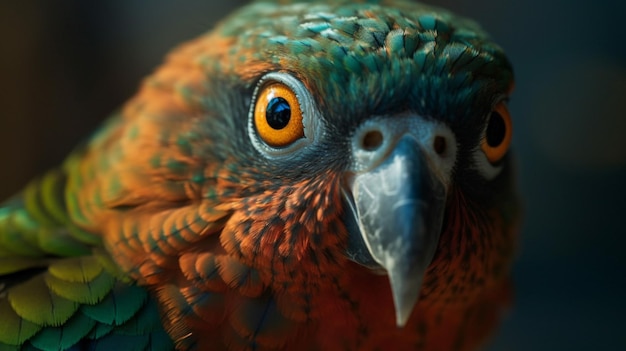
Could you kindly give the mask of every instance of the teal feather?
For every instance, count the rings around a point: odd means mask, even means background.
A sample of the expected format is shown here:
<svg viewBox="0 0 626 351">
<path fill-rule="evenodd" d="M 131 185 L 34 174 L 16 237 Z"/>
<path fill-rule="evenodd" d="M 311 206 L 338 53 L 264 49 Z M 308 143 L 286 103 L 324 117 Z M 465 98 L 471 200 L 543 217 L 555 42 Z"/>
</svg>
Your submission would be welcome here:
<svg viewBox="0 0 626 351">
<path fill-rule="evenodd" d="M 127 321 L 137 313 L 145 303 L 147 299 L 147 294 L 145 290 L 139 287 L 118 283 L 104 299 L 100 303 L 93 305 L 83 305 L 80 311 L 93 319 L 101 323 L 119 326 Z"/>
<path fill-rule="evenodd" d="M 133 336 L 110 333 L 106 336 L 92 342 L 90 346 L 89 350 L 94 351 L 103 351 L 120 350 L 120 345 L 124 345 L 124 351 L 138 351 L 151 350 L 151 337 L 146 335 L 137 336 Z"/>
<path fill-rule="evenodd" d="M 127 335 L 140 335 L 147 334 L 155 330 L 159 330 L 161 324 L 159 311 L 155 300 L 149 299 L 145 305 L 136 313 L 134 317 L 129 320 L 116 329 L 116 333 Z"/>
<path fill-rule="evenodd" d="M 29 343 L 27 343 L 22 346 L 21 351 L 42 351 L 42 350 L 36 347 Z"/>
<path fill-rule="evenodd" d="M 77 313 L 65 323 L 58 327 L 54 327 L 46 328 L 29 340 L 32 345 L 43 350 L 64 350 L 68 349 L 81 340 L 92 330 L 96 323 L 95 321 L 80 313 Z"/>
<path fill-rule="evenodd" d="M 141 335 L 132 335 L 110 334 L 105 337 L 91 343 L 89 346 L 89 351 L 101 351 L 120 350 L 120 345 L 125 345 L 123 351 L 169 351 L 173 350 L 173 345 L 168 335 L 163 331 L 157 333 Z"/>
<path fill-rule="evenodd" d="M 100 339 L 111 333 L 114 328 L 114 325 L 97 322 L 96 323 L 95 325 L 92 329 L 86 336 L 87 339 L 96 340 Z"/>
</svg>

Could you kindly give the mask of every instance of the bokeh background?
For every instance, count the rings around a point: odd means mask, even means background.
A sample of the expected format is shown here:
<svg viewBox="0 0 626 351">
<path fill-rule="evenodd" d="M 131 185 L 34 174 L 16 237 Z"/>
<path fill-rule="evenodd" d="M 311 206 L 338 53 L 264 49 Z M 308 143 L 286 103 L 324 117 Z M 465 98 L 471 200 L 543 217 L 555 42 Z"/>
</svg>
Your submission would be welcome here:
<svg viewBox="0 0 626 351">
<path fill-rule="evenodd" d="M 511 104 L 515 122 L 514 145 L 518 156 L 520 185 L 525 203 L 525 222 L 522 229 L 521 250 L 514 271 L 517 288 L 516 301 L 491 345 L 491 350 L 626 350 L 626 230 L 623 225 L 626 211 L 626 30 L 622 21 L 626 13 L 626 2 L 607 0 L 471 0 L 427 0 L 479 21 L 507 51 L 515 66 L 517 79 L 516 90 Z M 35 175 L 55 165 L 102 120 L 134 93 L 141 79 L 156 67 L 170 48 L 211 28 L 217 20 L 245 1 L 219 1 L 109 0 L 105 2 L 32 0 L 26 1 L 2 0 L 0 9 L 0 199 L 10 196 Z"/>
</svg>

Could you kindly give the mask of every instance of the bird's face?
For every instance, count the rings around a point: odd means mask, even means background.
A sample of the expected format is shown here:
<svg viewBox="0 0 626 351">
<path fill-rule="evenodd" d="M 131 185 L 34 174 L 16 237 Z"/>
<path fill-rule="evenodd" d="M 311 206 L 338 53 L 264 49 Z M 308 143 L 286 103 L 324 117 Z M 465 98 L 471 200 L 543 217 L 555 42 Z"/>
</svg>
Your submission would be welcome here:
<svg viewBox="0 0 626 351">
<path fill-rule="evenodd" d="M 443 12 L 397 4 L 393 9 L 371 5 L 282 5 L 256 4 L 239 12 L 214 32 L 205 67 L 208 77 L 205 87 L 212 99 L 202 102 L 213 117 L 202 122 L 210 134 L 216 190 L 212 196 L 220 199 L 219 209 L 231 213 L 219 237 L 224 249 L 258 271 L 262 280 L 279 290 L 291 284 L 314 284 L 311 279 L 334 275 L 353 261 L 374 273 L 388 274 L 396 310 L 397 325 L 404 325 L 420 294 L 425 299 L 450 301 L 471 296 L 473 288 L 488 284 L 491 278 L 500 275 L 509 258 L 513 201 L 507 201 L 512 193 L 507 152 L 511 138 L 511 120 L 506 103 L 512 84 L 512 70 L 503 53 L 472 23 Z"/>
</svg>

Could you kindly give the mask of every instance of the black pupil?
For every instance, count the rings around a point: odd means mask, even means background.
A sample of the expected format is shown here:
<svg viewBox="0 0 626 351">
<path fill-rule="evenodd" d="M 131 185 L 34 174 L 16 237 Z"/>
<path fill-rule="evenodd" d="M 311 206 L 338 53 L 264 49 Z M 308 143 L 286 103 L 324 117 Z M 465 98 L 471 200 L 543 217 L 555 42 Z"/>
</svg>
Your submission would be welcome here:
<svg viewBox="0 0 626 351">
<path fill-rule="evenodd" d="M 267 107 L 266 112 L 266 119 L 268 124 L 274 129 L 279 130 L 284 128 L 288 125 L 291 115 L 291 109 L 289 103 L 284 99 L 280 97 L 275 97 L 270 100 Z"/>
<path fill-rule="evenodd" d="M 491 115 L 487 128 L 486 133 L 487 144 L 492 147 L 496 147 L 500 145 L 503 141 L 505 137 L 506 131 L 506 126 L 502 116 L 498 112 L 494 111 Z"/>
</svg>

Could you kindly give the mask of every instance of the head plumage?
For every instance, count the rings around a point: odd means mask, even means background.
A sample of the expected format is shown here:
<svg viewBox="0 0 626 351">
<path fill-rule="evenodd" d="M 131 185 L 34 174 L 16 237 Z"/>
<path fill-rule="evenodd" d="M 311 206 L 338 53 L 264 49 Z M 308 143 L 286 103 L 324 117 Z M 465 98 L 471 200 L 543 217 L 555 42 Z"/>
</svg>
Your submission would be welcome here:
<svg viewBox="0 0 626 351">
<path fill-rule="evenodd" d="M 402 110 L 411 110 L 423 115 L 453 121 L 466 119 L 467 103 L 472 102 L 490 108 L 491 102 L 475 98 L 477 87 L 490 90 L 482 95 L 493 96 L 495 91 L 506 91 L 512 80 L 511 66 L 499 47 L 493 43 L 477 24 L 440 9 L 424 5 L 417 7 L 412 4 L 393 1 L 394 7 L 385 7 L 388 1 L 361 3 L 346 2 L 320 3 L 295 3 L 288 6 L 260 2 L 239 12 L 218 29 L 222 36 L 236 38 L 237 43 L 229 53 L 231 66 L 260 67 L 264 70 L 284 70 L 298 76 L 318 98 L 320 106 L 332 106 L 337 118 L 387 113 Z M 265 72 L 247 72 L 246 77 L 257 78 Z"/>
</svg>

